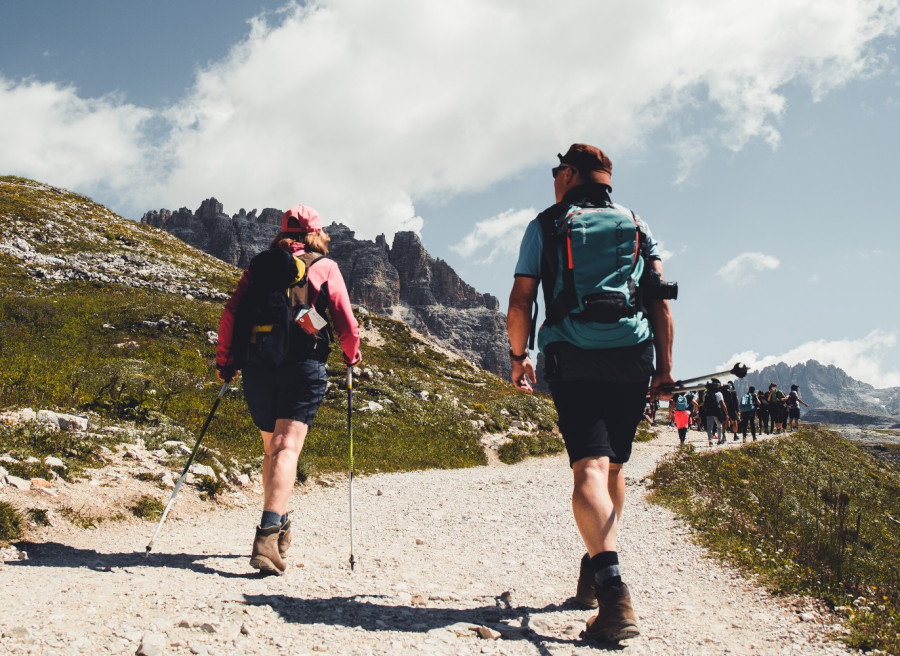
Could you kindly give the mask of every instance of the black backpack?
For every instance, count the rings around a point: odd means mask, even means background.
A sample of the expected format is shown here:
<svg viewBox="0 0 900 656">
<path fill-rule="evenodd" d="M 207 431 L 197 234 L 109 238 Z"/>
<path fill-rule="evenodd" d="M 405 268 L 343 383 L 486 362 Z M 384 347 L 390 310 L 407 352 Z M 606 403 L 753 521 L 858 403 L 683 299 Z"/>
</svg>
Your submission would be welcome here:
<svg viewBox="0 0 900 656">
<path fill-rule="evenodd" d="M 707 391 L 704 401 L 705 416 L 710 417 L 716 417 L 723 421 L 724 418 L 720 404 L 716 401 L 716 392 L 722 392 L 721 388 L 716 389 L 711 389 Z M 724 392 L 723 394 L 723 400 L 724 398 Z"/>
<path fill-rule="evenodd" d="M 305 253 L 298 258 L 275 246 L 258 254 L 251 261 L 249 269 L 249 285 L 239 304 L 236 316 L 232 348 L 237 368 L 249 364 L 281 365 L 307 359 L 326 360 L 328 355 L 330 330 L 310 335 L 299 327 L 294 320 L 299 310 L 308 310 L 308 268 L 324 257 L 318 253 Z M 315 308 L 322 317 L 327 317 L 327 289 L 323 289 Z"/>
</svg>

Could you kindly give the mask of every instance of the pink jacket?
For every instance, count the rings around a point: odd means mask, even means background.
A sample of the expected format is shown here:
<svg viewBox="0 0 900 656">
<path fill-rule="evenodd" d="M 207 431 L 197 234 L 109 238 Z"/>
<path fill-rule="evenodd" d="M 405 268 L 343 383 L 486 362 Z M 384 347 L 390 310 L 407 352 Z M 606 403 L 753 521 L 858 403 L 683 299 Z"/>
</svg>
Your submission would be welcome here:
<svg viewBox="0 0 900 656">
<path fill-rule="evenodd" d="M 322 259 L 308 269 L 309 293 L 309 303 L 314 306 L 324 286 L 327 290 L 329 314 L 342 347 L 344 362 L 350 366 L 361 361 L 359 328 L 353 312 L 345 282 L 335 261 L 330 259 Z M 220 367 L 230 367 L 234 365 L 234 357 L 231 351 L 235 316 L 241 299 L 249 284 L 249 271 L 245 270 L 233 294 L 225 305 L 219 326 L 216 363 Z M 305 251 L 303 243 L 295 242 L 292 246 L 294 255 L 299 255 Z"/>
</svg>

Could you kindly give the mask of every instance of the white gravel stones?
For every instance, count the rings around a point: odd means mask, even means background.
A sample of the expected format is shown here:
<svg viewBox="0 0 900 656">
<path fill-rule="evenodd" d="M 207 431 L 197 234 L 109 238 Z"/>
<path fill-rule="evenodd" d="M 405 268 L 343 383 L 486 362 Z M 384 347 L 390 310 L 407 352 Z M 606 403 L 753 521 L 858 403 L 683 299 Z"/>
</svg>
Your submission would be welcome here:
<svg viewBox="0 0 900 656">
<path fill-rule="evenodd" d="M 570 511 L 571 473 L 564 455 L 505 466 L 356 477 L 354 510 L 356 570 L 350 573 L 346 480 L 301 488 L 291 501 L 294 540 L 285 577 L 256 578 L 247 561 L 260 506 L 260 493 L 246 487 L 247 508 L 205 507 L 168 523 L 147 560 L 141 554 L 154 526 L 136 521 L 103 523 L 96 531 L 52 532 L 29 548 L 30 560 L 0 566 L 0 651 L 12 653 L 133 653 L 158 647 L 163 654 L 429 654 L 576 655 L 598 654 L 597 648 L 579 637 L 591 613 L 564 604 L 574 591 L 582 547 Z M 658 458 L 679 442 L 674 430 L 664 430 L 661 439 L 636 445 L 632 461 L 625 467 L 631 483 L 618 539 L 625 578 L 631 588 L 642 635 L 623 644 L 622 654 L 739 654 L 845 655 L 851 653 L 822 635 L 836 620 L 813 615 L 822 612 L 802 600 L 790 605 L 769 596 L 735 573 L 712 562 L 668 510 L 647 504 L 642 480 Z"/>
</svg>

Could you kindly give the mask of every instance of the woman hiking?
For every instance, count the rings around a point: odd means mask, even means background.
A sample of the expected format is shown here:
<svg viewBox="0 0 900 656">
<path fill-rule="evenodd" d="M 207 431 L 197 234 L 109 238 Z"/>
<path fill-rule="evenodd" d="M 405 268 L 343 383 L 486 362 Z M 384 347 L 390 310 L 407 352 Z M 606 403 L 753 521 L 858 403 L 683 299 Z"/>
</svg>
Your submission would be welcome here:
<svg viewBox="0 0 900 656">
<path fill-rule="evenodd" d="M 358 323 L 353 314 L 345 282 L 335 261 L 326 257 L 330 239 L 323 230 L 318 212 L 310 207 L 296 205 L 283 214 L 280 232 L 271 243 L 270 249 L 256 256 L 226 304 L 220 322 L 216 362 L 218 378 L 227 383 L 242 369 L 244 395 L 252 418 L 263 438 L 264 456 L 262 471 L 264 498 L 262 515 L 253 543 L 250 564 L 264 575 L 281 575 L 286 569 L 285 556 L 291 541 L 291 529 L 286 507 L 295 483 L 298 459 L 308 431 L 325 394 L 327 379 L 325 363 L 329 352 L 329 329 L 324 328 L 310 334 L 293 321 L 299 308 L 313 316 L 330 317 L 340 342 L 345 363 L 350 367 L 361 361 Z M 276 261 L 292 268 L 299 281 L 273 296 L 286 313 L 285 293 L 291 297 L 287 344 L 275 363 L 252 355 L 254 345 L 264 343 L 273 326 L 251 325 L 246 317 L 261 306 L 258 298 L 263 281 L 269 278 L 263 262 Z"/>
</svg>

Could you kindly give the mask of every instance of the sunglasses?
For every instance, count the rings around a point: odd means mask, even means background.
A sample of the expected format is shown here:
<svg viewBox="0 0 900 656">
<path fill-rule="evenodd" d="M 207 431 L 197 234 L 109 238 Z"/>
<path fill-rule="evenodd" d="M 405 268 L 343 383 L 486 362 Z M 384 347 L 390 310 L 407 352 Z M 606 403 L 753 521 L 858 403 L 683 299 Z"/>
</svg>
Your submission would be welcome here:
<svg viewBox="0 0 900 656">
<path fill-rule="evenodd" d="M 569 168 L 574 168 L 566 164 L 560 164 L 560 165 L 551 169 L 553 179 L 556 179 L 559 173 L 564 169 Z"/>
</svg>

